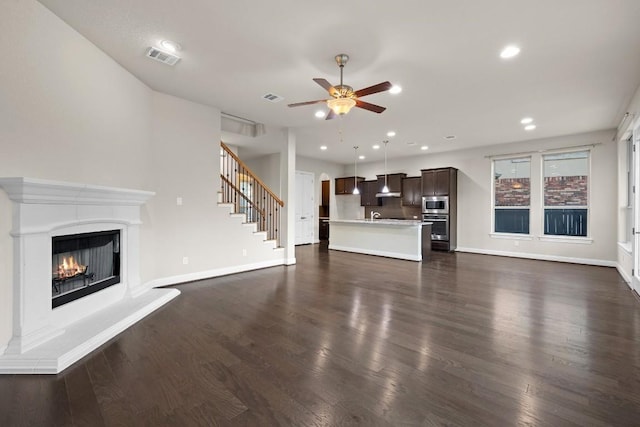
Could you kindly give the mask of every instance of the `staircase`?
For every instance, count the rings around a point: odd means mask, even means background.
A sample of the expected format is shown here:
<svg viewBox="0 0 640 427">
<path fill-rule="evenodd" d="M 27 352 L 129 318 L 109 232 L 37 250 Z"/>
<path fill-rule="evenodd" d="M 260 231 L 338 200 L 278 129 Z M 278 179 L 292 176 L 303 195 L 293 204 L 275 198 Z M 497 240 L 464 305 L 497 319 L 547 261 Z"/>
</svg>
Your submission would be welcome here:
<svg viewBox="0 0 640 427">
<path fill-rule="evenodd" d="M 285 203 L 275 195 L 225 144 L 221 142 L 221 165 L 220 169 L 221 181 L 218 204 L 222 206 L 229 206 L 230 216 L 236 218 L 245 226 L 251 229 L 255 235 L 262 236 L 262 240 L 273 245 L 274 250 L 280 248 L 281 211 Z"/>
</svg>

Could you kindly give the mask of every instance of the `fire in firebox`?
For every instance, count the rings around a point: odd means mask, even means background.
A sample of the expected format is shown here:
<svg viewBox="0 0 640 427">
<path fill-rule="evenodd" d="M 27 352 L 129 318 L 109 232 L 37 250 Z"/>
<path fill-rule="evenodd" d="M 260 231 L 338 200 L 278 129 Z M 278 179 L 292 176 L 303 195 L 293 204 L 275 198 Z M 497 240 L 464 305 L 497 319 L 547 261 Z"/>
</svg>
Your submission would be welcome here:
<svg viewBox="0 0 640 427">
<path fill-rule="evenodd" d="M 65 257 L 62 264 L 58 266 L 57 274 L 57 278 L 62 279 L 67 279 L 72 278 L 85 273 L 87 269 L 87 265 L 78 264 L 71 255 L 68 259 Z"/>
</svg>

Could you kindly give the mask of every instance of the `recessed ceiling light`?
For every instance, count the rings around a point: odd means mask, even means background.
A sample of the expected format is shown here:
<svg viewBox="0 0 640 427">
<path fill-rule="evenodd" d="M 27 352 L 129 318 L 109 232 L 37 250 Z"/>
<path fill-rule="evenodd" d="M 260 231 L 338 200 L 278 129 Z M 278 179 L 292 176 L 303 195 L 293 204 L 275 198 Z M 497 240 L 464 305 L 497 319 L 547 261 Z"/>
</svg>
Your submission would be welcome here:
<svg viewBox="0 0 640 427">
<path fill-rule="evenodd" d="M 511 46 L 507 46 L 501 51 L 500 56 L 501 58 L 506 59 L 512 58 L 516 56 L 520 53 L 520 48 L 514 45 L 509 45 Z"/>
<path fill-rule="evenodd" d="M 421 146 L 421 150 L 425 151 L 429 149 L 429 147 L 425 145 L 426 146 Z"/>
<path fill-rule="evenodd" d="M 533 122 L 533 118 L 529 117 L 525 117 L 519 122 L 522 124 L 531 124 Z"/>
<path fill-rule="evenodd" d="M 376 145 L 378 144 L 374 145 L 371 147 L 375 150 L 378 150 L 380 147 L 380 145 Z"/>
<path fill-rule="evenodd" d="M 359 158 L 360 160 L 364 160 L 366 157 L 364 155 L 360 155 Z"/>
<path fill-rule="evenodd" d="M 323 145 L 319 147 L 321 148 L 320 149 L 324 151 L 325 150 L 327 150 L 327 146 Z"/>
<path fill-rule="evenodd" d="M 315 117 L 320 118 L 324 118 L 326 114 L 324 111 L 320 110 L 318 110 L 317 112 L 316 110 Z"/>
<path fill-rule="evenodd" d="M 394 131 L 389 131 L 388 133 L 387 131 L 387 136 L 390 137 L 394 137 L 396 134 L 396 132 Z"/>
<path fill-rule="evenodd" d="M 457 139 L 455 135 L 446 135 L 448 136 L 445 136 L 442 138 L 449 141 Z"/>
<path fill-rule="evenodd" d="M 532 124 L 530 124 L 526 126 L 523 128 L 527 131 L 531 131 L 535 129 L 536 129 L 536 125 Z"/>
<path fill-rule="evenodd" d="M 402 92 L 402 87 L 397 85 L 393 85 L 389 90 L 389 93 L 393 94 L 397 94 L 401 92 Z"/>
<path fill-rule="evenodd" d="M 163 40 L 160 42 L 160 46 L 170 52 L 175 53 L 181 50 L 181 46 L 177 43 L 169 40 Z"/>
</svg>

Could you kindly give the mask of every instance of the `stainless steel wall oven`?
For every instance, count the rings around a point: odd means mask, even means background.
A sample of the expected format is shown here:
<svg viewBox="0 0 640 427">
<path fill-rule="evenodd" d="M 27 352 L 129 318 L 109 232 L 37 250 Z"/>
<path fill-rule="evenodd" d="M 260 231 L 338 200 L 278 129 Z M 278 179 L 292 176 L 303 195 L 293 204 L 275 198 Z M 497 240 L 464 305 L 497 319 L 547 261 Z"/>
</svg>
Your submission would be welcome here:
<svg viewBox="0 0 640 427">
<path fill-rule="evenodd" d="M 449 215 L 437 214 L 423 214 L 423 222 L 432 222 L 432 240 L 445 241 L 449 241 Z"/>
</svg>

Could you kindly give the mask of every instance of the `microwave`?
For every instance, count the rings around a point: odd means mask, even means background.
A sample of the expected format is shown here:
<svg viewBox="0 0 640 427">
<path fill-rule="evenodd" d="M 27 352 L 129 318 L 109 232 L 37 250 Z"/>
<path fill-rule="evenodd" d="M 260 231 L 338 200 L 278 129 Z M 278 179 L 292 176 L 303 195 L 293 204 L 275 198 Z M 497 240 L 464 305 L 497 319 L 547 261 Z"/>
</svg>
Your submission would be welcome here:
<svg viewBox="0 0 640 427">
<path fill-rule="evenodd" d="M 449 196 L 422 196 L 422 213 L 441 214 L 449 214 Z"/>
</svg>

